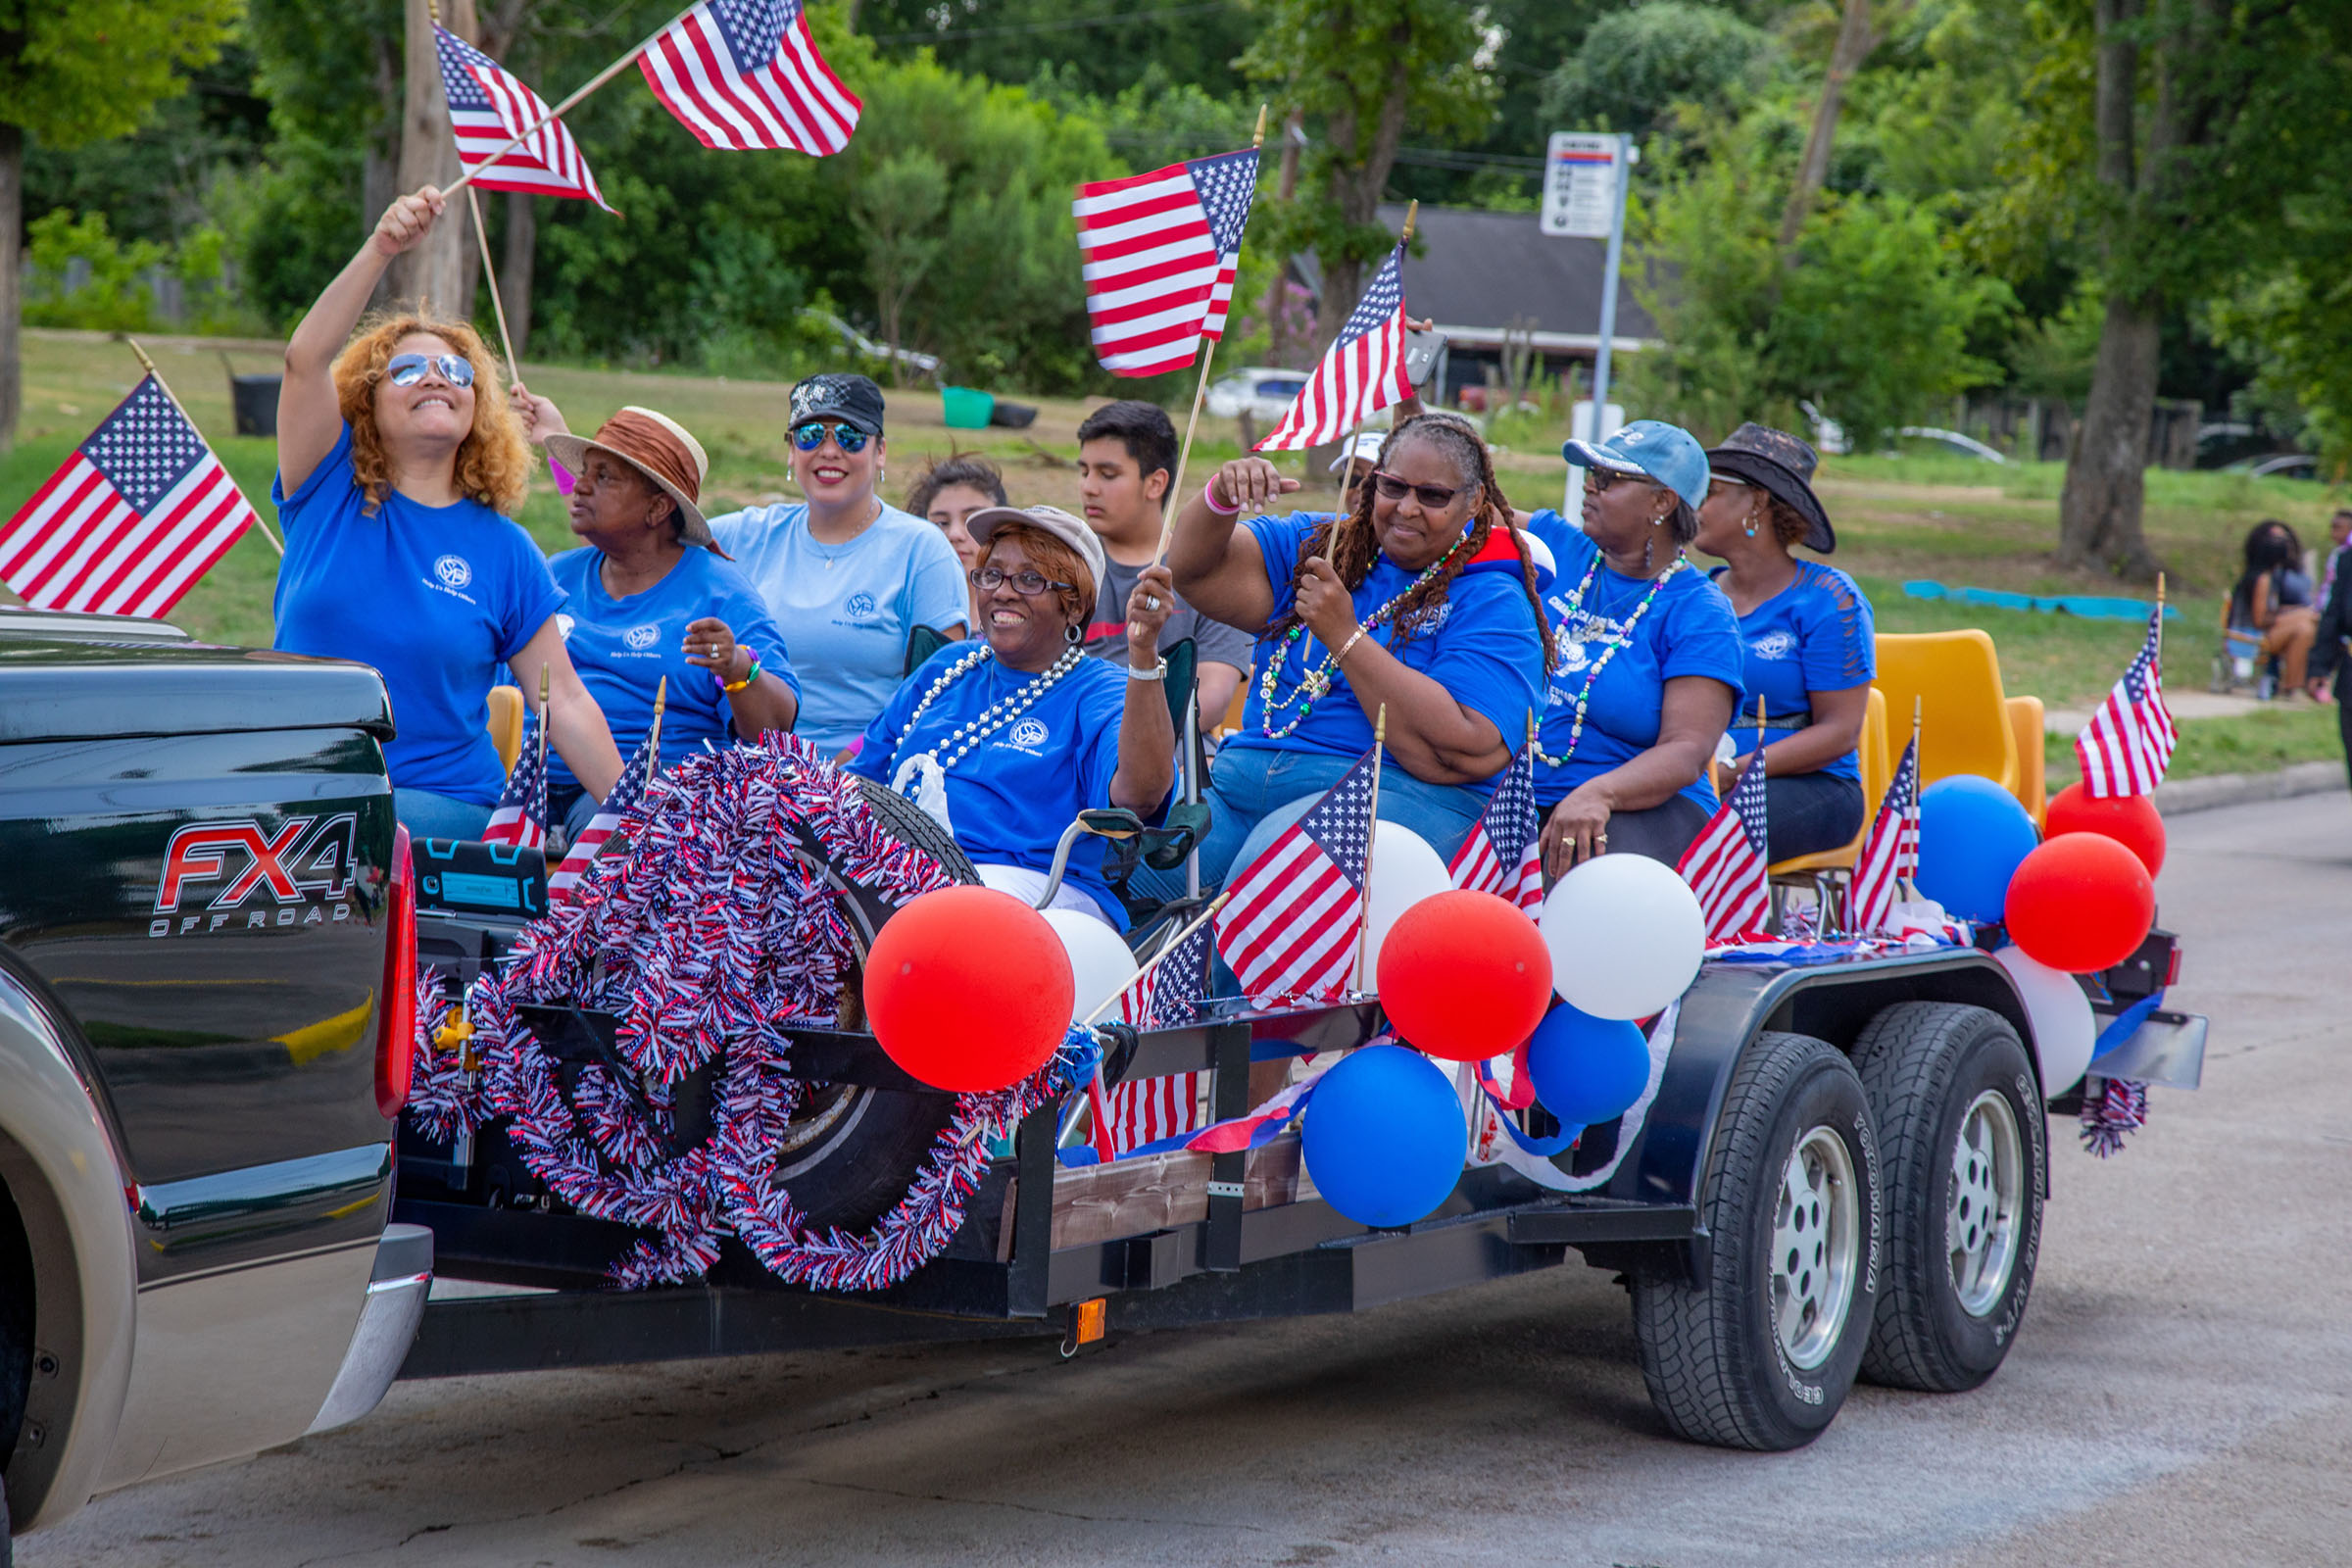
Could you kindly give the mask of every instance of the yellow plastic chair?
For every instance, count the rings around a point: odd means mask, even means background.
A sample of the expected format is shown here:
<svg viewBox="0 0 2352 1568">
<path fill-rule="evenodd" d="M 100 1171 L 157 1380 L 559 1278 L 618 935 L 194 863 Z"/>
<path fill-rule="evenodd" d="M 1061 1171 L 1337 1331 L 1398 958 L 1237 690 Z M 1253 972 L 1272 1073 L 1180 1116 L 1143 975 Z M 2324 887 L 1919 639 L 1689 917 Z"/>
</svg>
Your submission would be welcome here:
<svg viewBox="0 0 2352 1568">
<path fill-rule="evenodd" d="M 2044 826 L 2046 813 L 2044 704 L 2035 696 L 2008 697 L 2005 705 L 2019 762 L 2019 783 L 2015 792 L 2039 830 Z"/>
<path fill-rule="evenodd" d="M 1915 698 L 1922 707 L 1920 787 L 1954 774 L 1978 774 L 2024 798 L 2019 740 L 2005 696 L 1993 640 L 1983 630 L 1969 629 L 1924 634 L 1881 634 L 1876 637 L 1877 687 L 1885 693 L 1887 712 L 1882 769 L 1890 775 L 1895 754 L 1907 741 Z M 2032 749 L 2038 759 L 2038 740 Z"/>
<path fill-rule="evenodd" d="M 525 710 L 523 695 L 519 688 L 512 685 L 500 685 L 492 688 L 488 694 L 488 730 L 504 767 L 511 773 L 519 755 Z"/>
<path fill-rule="evenodd" d="M 1868 692 L 1865 717 L 1858 743 L 1858 772 L 1864 803 L 1863 820 L 1852 841 L 1839 848 L 1786 859 L 1769 866 L 1770 877 L 1780 886 L 1811 886 L 1825 905 L 1852 868 L 1890 781 L 1891 767 L 1886 734 L 1887 709 L 1885 696 L 1875 685 Z"/>
</svg>

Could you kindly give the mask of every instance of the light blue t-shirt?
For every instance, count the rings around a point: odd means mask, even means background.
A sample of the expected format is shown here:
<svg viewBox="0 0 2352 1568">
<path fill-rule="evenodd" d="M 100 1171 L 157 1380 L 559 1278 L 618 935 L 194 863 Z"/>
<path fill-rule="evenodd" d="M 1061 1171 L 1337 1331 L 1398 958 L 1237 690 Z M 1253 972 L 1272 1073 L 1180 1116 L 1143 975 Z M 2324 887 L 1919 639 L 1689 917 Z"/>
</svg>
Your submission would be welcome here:
<svg viewBox="0 0 2352 1568">
<path fill-rule="evenodd" d="M 1727 598 L 1699 571 L 1687 565 L 1668 576 L 1637 625 L 1632 622 L 1654 581 L 1621 575 L 1607 565 L 1590 539 L 1549 509 L 1535 514 L 1527 526 L 1552 551 L 1558 573 L 1544 601 L 1554 622 L 1555 663 L 1540 738 L 1545 756 L 1563 760 L 1560 766 L 1537 765 L 1537 802 L 1546 809 L 1587 780 L 1615 769 L 1657 744 L 1665 680 L 1686 676 L 1709 676 L 1730 688 L 1736 705 L 1742 689 L 1743 654 L 1738 620 Z M 1698 778 L 1679 793 L 1711 812 L 1717 804 L 1708 770 L 1703 767 Z M 1582 737 L 1569 752 L 1577 701 L 1590 679 L 1592 687 Z M 1613 637 L 1626 636 L 1631 625 L 1631 640 L 1592 677 Z M 1592 574 L 1579 612 L 1571 614 L 1571 599 L 1591 568 Z"/>
<path fill-rule="evenodd" d="M 487 696 L 499 666 L 520 651 L 565 601 L 538 548 L 518 524 L 473 500 L 428 508 L 392 491 L 371 516 L 354 474 L 348 424 L 329 453 L 290 497 L 280 475 L 271 486 L 286 544 L 273 597 L 274 647 L 282 651 L 362 662 L 382 673 L 398 734 L 382 748 L 393 784 L 488 807 L 498 800 L 506 774 L 488 732 Z"/>
<path fill-rule="evenodd" d="M 1400 644 L 1393 620 L 1367 632 L 1367 641 L 1377 641 L 1408 667 L 1437 681 L 1460 703 L 1492 720 L 1514 756 L 1524 745 L 1527 713 L 1541 706 L 1544 668 L 1542 643 L 1521 578 L 1509 573 L 1471 571 L 1454 576 L 1432 623 L 1415 628 Z M 1268 735 L 1262 680 L 1269 663 L 1287 646 L 1278 638 L 1259 637 L 1255 644 L 1243 726 L 1221 748 L 1290 750 L 1356 758 L 1372 745 L 1372 722 L 1342 674 L 1288 736 Z M 1257 540 L 1278 618 L 1291 608 L 1301 548 L 1327 513 L 1252 516 L 1244 523 Z M 1310 631 L 1292 644 L 1276 668 L 1276 731 L 1298 716 L 1297 693 L 1307 670 L 1320 667 L 1328 653 Z M 1359 621 L 1409 586 L 1415 576 L 1382 555 L 1352 596 Z M 1491 777 L 1470 787 L 1484 791 L 1494 783 Z"/>
<path fill-rule="evenodd" d="M 667 677 L 660 764 L 665 771 L 707 741 L 721 749 L 733 741 L 731 707 L 712 671 L 688 662 L 683 651 L 685 628 L 694 620 L 712 616 L 726 623 L 737 641 L 757 656 L 763 669 L 799 691 L 783 638 L 759 594 L 736 568 L 705 549 L 689 547 L 662 579 L 639 593 L 615 600 L 605 589 L 601 575 L 604 554 L 592 546 L 557 555 L 550 563 L 551 572 L 570 599 L 560 619 L 572 664 L 602 710 L 624 760 L 634 752 L 651 726 L 653 704 L 662 678 Z M 562 788 L 578 782 L 560 759 L 549 757 L 550 782 Z"/>
<path fill-rule="evenodd" d="M 755 508 L 710 519 L 712 533 L 765 602 L 778 624 L 789 628 L 803 690 L 796 732 L 832 756 L 861 736 L 903 680 L 908 635 L 917 625 L 949 629 L 968 622 L 968 597 L 962 566 L 941 529 L 884 503 L 876 520 L 847 544 L 829 547 L 810 538 L 806 502 Z"/>
<path fill-rule="evenodd" d="M 1030 707 L 963 754 L 945 773 L 947 804 L 956 841 L 972 860 L 1050 872 L 1057 841 L 1082 810 L 1107 808 L 1117 763 L 1120 727 L 1129 682 L 1115 665 L 1088 658 L 1062 676 Z M 904 682 L 871 725 L 850 770 L 888 784 L 902 760 L 928 750 L 946 760 L 952 735 L 1044 676 L 1011 670 L 992 656 L 949 684 L 909 725 L 922 697 L 949 668 L 976 653 L 973 647 L 956 644 L 940 650 Z M 1126 913 L 1102 873 L 1103 841 L 1087 836 L 1073 850 L 1064 880 L 1093 897 L 1115 925 L 1125 930 Z"/>
<path fill-rule="evenodd" d="M 1875 677 L 1875 622 L 1870 603 L 1850 577 L 1835 566 L 1799 560 L 1796 580 L 1738 619 L 1744 646 L 1743 678 L 1745 693 L 1732 735 L 1742 756 L 1756 749 L 1759 697 L 1767 743 L 1812 723 L 1811 693 L 1843 691 L 1869 684 Z M 1824 773 L 1858 780 L 1858 752 L 1851 750 L 1818 769 Z"/>
</svg>

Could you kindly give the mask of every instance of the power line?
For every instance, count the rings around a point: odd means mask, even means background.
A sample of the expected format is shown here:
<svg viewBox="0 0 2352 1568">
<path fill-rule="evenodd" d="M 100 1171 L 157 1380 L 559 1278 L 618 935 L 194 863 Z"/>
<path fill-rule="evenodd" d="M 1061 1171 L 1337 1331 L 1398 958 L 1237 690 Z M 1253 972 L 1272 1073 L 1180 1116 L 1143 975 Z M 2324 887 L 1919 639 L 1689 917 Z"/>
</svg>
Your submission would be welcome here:
<svg viewBox="0 0 2352 1568">
<path fill-rule="evenodd" d="M 1085 29 L 1149 20 L 1189 16 L 1229 10 L 1229 0 L 1209 0 L 1205 3 L 1159 8 L 1109 15 L 962 28 L 933 29 L 868 34 L 875 41 L 932 41 Z"/>
</svg>

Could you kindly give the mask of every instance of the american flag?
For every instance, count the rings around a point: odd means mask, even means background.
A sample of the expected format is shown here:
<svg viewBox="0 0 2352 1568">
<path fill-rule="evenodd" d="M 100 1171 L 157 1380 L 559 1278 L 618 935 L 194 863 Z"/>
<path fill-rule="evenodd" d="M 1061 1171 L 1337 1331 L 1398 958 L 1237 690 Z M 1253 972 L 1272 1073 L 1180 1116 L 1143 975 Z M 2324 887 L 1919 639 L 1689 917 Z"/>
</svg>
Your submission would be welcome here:
<svg viewBox="0 0 2352 1568">
<path fill-rule="evenodd" d="M 1347 991 L 1361 931 L 1362 881 L 1372 830 L 1373 788 L 1379 748 L 1375 747 L 1230 884 L 1228 904 L 1217 921 L 1216 947 L 1252 1002 L 1336 1000 Z"/>
<path fill-rule="evenodd" d="M 658 760 L 659 726 L 652 728 L 624 765 L 619 779 L 549 878 L 550 900 L 561 900 L 575 893 L 604 845 L 619 830 L 628 812 L 639 805 Z"/>
<path fill-rule="evenodd" d="M 1336 441 L 1379 412 L 1412 394 L 1405 367 L 1405 311 L 1400 267 L 1404 246 L 1399 245 L 1383 264 L 1335 341 L 1274 429 L 1257 444 L 1257 450 L 1298 450 Z"/>
<path fill-rule="evenodd" d="M 547 119 L 549 106 L 527 85 L 465 40 L 435 24 L 436 51 L 460 160 L 466 169 L 491 168 L 472 181 L 478 187 L 588 199 L 611 212 L 573 138 L 561 122 Z M 510 151 L 500 152 L 527 131 L 531 134 Z"/>
<path fill-rule="evenodd" d="M 1533 777 L 1535 748 L 1531 745 L 1514 760 L 1495 789 L 1478 823 L 1471 830 L 1448 869 L 1456 888 L 1494 893 L 1531 911 L 1543 903 L 1541 817 L 1535 801 Z"/>
<path fill-rule="evenodd" d="M 483 834 L 483 842 L 536 848 L 545 844 L 548 809 L 547 734 L 543 720 L 535 717 Z"/>
<path fill-rule="evenodd" d="M 1081 184 L 1073 208 L 1095 350 L 1103 368 L 1121 376 L 1150 376 L 1193 365 L 1200 339 L 1220 339 L 1226 323 L 1243 236 L 1250 214 L 1259 167 L 1255 148 L 1177 164 L 1128 178 Z"/>
<path fill-rule="evenodd" d="M 1111 1089 L 1098 1109 L 1108 1133 L 1113 1156 L 1156 1141 L 1198 1130 L 1211 1074 L 1201 1070 L 1121 1083 Z M 1140 1029 L 1181 1028 L 1192 1023 L 1208 986 L 1210 922 L 1202 922 L 1119 995 L 1120 1019 Z"/>
<path fill-rule="evenodd" d="M 2077 738 L 2076 748 L 2086 796 L 2099 799 L 2149 794 L 2163 781 L 2179 733 L 2164 700 L 2160 660 L 2161 607 L 2153 613 L 2144 644 Z"/>
<path fill-rule="evenodd" d="M 1677 868 L 1697 895 L 1706 924 L 1706 941 L 1711 944 L 1733 940 L 1763 927 L 1770 906 L 1766 819 L 1766 791 L 1761 753 L 1756 754 L 1740 773 L 1727 799 L 1683 856 Z"/>
<path fill-rule="evenodd" d="M 38 609 L 156 617 L 166 614 L 193 583 L 232 545 L 256 515 L 202 437 L 152 373 L 144 378 L 0 531 L 0 578 L 26 603 Z"/>
<path fill-rule="evenodd" d="M 1872 935 L 1888 927 L 1897 899 L 1899 878 L 1917 878 L 1920 843 L 1918 740 L 1914 738 L 1906 747 L 1852 870 L 1848 898 L 1848 925 L 1856 935 Z"/>
<path fill-rule="evenodd" d="M 639 59 L 640 69 L 659 101 L 708 147 L 726 150 L 791 149 L 817 156 L 835 154 L 849 144 L 863 105 L 835 75 L 815 47 L 799 0 L 707 0 L 659 35 Z"/>
</svg>

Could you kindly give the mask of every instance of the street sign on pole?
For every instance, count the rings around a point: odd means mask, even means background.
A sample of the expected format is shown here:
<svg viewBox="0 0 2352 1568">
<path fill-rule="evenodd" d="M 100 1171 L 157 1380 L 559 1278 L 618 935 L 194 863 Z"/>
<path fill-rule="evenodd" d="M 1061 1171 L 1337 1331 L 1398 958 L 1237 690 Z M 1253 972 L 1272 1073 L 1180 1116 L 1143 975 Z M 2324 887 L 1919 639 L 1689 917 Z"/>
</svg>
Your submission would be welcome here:
<svg viewBox="0 0 2352 1568">
<path fill-rule="evenodd" d="M 1620 276 L 1630 166 L 1639 156 L 1629 135 L 1558 132 L 1549 137 L 1541 228 L 1546 235 L 1607 239 L 1589 432 L 1580 419 L 1574 433 L 1581 439 L 1605 440 L 1623 415 L 1609 403 L 1611 359 Z M 1583 469 L 1571 466 L 1566 478 L 1562 514 L 1576 516 Z"/>
</svg>

